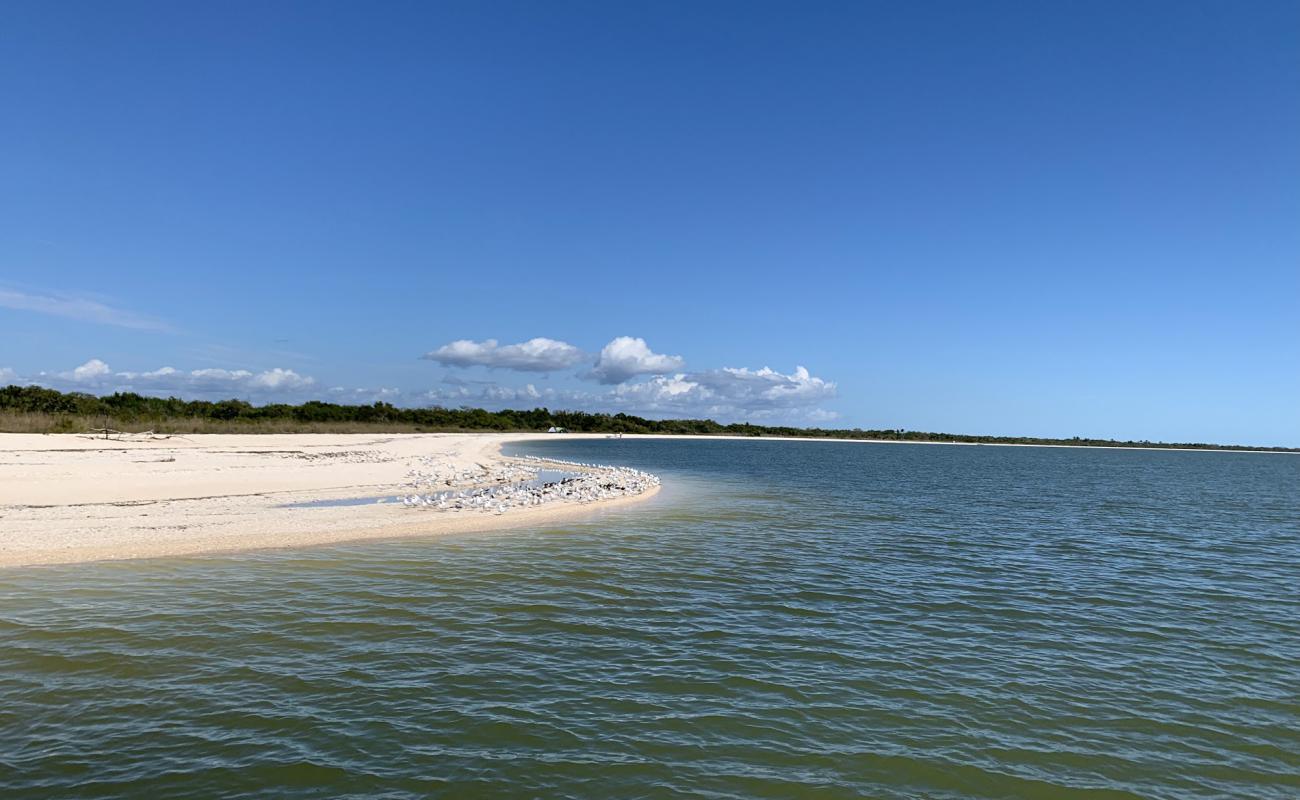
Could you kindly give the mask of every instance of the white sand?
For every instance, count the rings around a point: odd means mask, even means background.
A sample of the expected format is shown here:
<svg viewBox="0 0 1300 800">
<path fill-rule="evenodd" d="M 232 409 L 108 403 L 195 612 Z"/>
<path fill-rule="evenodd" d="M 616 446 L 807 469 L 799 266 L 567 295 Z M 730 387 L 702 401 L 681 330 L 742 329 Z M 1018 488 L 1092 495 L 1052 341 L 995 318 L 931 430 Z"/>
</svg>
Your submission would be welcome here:
<svg viewBox="0 0 1300 800">
<path fill-rule="evenodd" d="M 646 498 L 655 493 L 585 505 L 564 503 L 513 509 L 504 514 L 408 509 L 394 503 L 314 508 L 283 508 L 286 503 L 399 494 L 408 470 L 424 455 L 463 466 L 503 461 L 498 449 L 504 442 L 558 438 L 549 434 L 401 434 L 193 435 L 161 441 L 129 442 L 94 440 L 74 435 L 0 434 L 0 567 L 223 552 L 405 536 L 424 536 L 544 523 Z"/>
</svg>

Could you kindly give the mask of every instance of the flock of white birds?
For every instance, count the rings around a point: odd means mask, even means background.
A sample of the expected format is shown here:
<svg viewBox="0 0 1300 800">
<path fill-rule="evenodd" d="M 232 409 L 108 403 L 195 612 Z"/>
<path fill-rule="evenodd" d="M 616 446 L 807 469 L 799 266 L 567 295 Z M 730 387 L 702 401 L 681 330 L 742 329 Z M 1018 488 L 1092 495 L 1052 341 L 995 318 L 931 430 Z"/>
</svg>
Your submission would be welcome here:
<svg viewBox="0 0 1300 800">
<path fill-rule="evenodd" d="M 408 472 L 408 486 L 416 491 L 399 498 L 405 507 L 447 511 L 483 511 L 501 514 L 513 508 L 532 507 L 554 502 L 586 503 L 640 494 L 661 483 L 657 476 L 632 468 L 527 456 L 524 463 L 509 462 L 499 465 L 478 464 L 468 468 L 428 459 L 421 459 L 422 466 Z M 541 471 L 547 468 L 565 470 L 558 480 L 540 480 Z"/>
<path fill-rule="evenodd" d="M 419 458 L 420 466 L 412 469 L 407 474 L 407 485 L 417 490 L 448 487 L 481 486 L 487 484 L 512 483 L 536 479 L 540 468 L 530 465 L 507 463 L 497 466 L 478 463 L 468 467 L 456 465 L 446 461 L 439 461 L 432 457 Z"/>
</svg>

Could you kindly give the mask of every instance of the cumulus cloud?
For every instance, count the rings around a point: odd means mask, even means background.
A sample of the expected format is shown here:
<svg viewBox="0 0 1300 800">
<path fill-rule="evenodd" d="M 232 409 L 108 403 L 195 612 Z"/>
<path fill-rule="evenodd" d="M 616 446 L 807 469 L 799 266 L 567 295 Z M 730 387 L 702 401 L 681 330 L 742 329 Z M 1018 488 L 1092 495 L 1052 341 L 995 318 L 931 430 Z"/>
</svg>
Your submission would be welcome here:
<svg viewBox="0 0 1300 800">
<path fill-rule="evenodd" d="M 171 326 L 164 322 L 107 305 L 96 300 L 60 294 L 35 294 L 0 288 L 0 308 L 35 312 L 82 321 L 141 330 L 168 331 L 172 330 Z"/>
<path fill-rule="evenodd" d="M 288 390 L 301 389 L 314 384 L 314 379 L 300 375 L 292 370 L 279 368 L 274 368 L 255 375 L 250 379 L 250 383 L 253 387 L 271 390 Z"/>
<path fill-rule="evenodd" d="M 0 385 L 6 385 L 14 383 L 18 380 L 18 377 L 14 370 L 10 368 L 0 368 Z"/>
<path fill-rule="evenodd" d="M 821 402 L 834 398 L 836 391 L 835 383 L 810 375 L 804 367 L 797 367 L 793 373 L 784 374 L 765 367 L 761 369 L 732 368 L 654 377 L 650 380 L 617 386 L 610 393 L 613 404 L 623 409 L 649 415 L 676 415 L 713 418 L 725 421 L 805 418 Z"/>
<path fill-rule="evenodd" d="M 516 344 L 502 345 L 495 339 L 479 341 L 464 339 L 453 341 L 421 357 L 448 367 L 482 367 L 520 371 L 555 372 L 572 368 L 589 357 L 578 347 L 562 341 L 540 337 Z M 685 362 L 681 356 L 660 354 L 652 351 L 643 338 L 620 336 L 607 343 L 596 356 L 593 367 L 580 376 L 607 385 L 618 385 L 640 375 L 658 375 L 680 370 Z"/>
<path fill-rule="evenodd" d="M 638 383 L 623 384 L 616 387 L 609 392 L 610 397 L 619 401 L 628 403 L 639 409 L 664 407 L 672 405 L 696 404 L 709 393 L 703 390 L 698 382 L 691 380 L 684 373 L 671 376 L 657 376 L 649 380 Z"/>
<path fill-rule="evenodd" d="M 620 384 L 638 375 L 649 374 L 661 374 L 680 369 L 685 363 L 682 357 L 653 353 L 644 339 L 625 336 L 621 336 L 612 340 L 602 349 L 592 370 L 584 375 L 605 385 Z"/>
<path fill-rule="evenodd" d="M 727 368 L 697 373 L 693 377 L 703 389 L 715 397 L 756 409 L 797 407 L 810 405 L 835 396 L 836 388 L 834 383 L 812 376 L 806 368 L 798 365 L 792 374 L 783 374 L 766 367 L 756 370 L 741 368 Z"/>
<path fill-rule="evenodd" d="M 835 419 L 839 415 L 818 406 L 836 395 L 835 383 L 812 375 L 802 366 L 787 375 L 765 367 L 761 369 L 729 368 L 693 373 L 658 375 L 642 381 L 624 382 L 598 392 L 545 388 L 540 390 L 531 384 L 518 388 L 490 384 L 477 386 L 465 383 L 430 390 L 419 398 L 422 402 L 443 405 L 471 405 L 495 408 L 543 405 L 553 408 L 567 408 L 615 413 L 623 412 L 652 417 L 712 418 L 723 422 L 746 421 L 797 424 L 821 424 Z"/>
<path fill-rule="evenodd" d="M 70 374 L 70 379 L 77 382 L 90 382 L 111 373 L 111 368 L 104 362 L 98 359 L 91 359 L 73 370 Z"/>
<path fill-rule="evenodd" d="M 495 338 L 479 342 L 468 340 L 456 340 L 424 355 L 424 359 L 436 361 L 444 366 L 457 367 L 479 366 L 523 371 L 546 372 L 563 370 L 574 366 L 583 360 L 584 355 L 580 349 L 565 342 L 542 337 L 537 337 L 521 343 L 501 346 Z"/>
</svg>

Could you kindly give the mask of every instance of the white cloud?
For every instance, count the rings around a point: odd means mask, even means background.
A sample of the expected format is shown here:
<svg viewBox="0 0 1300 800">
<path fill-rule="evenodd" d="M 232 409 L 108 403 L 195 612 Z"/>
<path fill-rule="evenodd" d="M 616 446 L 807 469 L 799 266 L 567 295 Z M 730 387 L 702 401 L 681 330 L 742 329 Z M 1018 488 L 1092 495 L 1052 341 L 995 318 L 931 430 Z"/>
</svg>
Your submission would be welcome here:
<svg viewBox="0 0 1300 800">
<path fill-rule="evenodd" d="M 493 401 L 534 402 L 542 399 L 544 395 L 536 389 L 534 385 L 530 383 L 521 388 L 515 388 L 495 386 L 485 389 L 483 393 L 485 398 Z"/>
<path fill-rule="evenodd" d="M 477 342 L 470 340 L 457 340 L 424 355 L 423 358 L 435 361 L 445 366 L 460 367 L 480 366 L 513 370 L 543 372 L 563 370 L 575 366 L 584 358 L 584 354 L 576 347 L 565 342 L 542 337 L 537 337 L 521 343 L 502 346 L 494 339 Z"/>
<path fill-rule="evenodd" d="M 465 403 L 475 396 L 467 386 L 456 386 L 449 388 L 436 388 L 428 390 L 420 395 L 420 402 L 438 405 L 449 403 Z"/>
<path fill-rule="evenodd" d="M 765 367 L 756 371 L 743 368 L 726 368 L 694 374 L 693 378 L 712 394 L 720 399 L 753 409 L 798 407 L 810 405 L 835 396 L 836 384 L 810 375 L 806 368 L 798 365 L 793 374 L 786 375 Z"/>
<path fill-rule="evenodd" d="M 145 377 L 162 377 L 176 374 L 178 371 L 174 368 L 169 366 L 165 366 L 149 372 L 143 373 Z"/>
<path fill-rule="evenodd" d="M 314 379 L 300 375 L 292 370 L 279 368 L 275 368 L 255 375 L 250 381 L 252 386 L 270 390 L 286 390 L 301 389 L 314 384 Z"/>
<path fill-rule="evenodd" d="M 578 347 L 562 341 L 539 337 L 518 344 L 502 345 L 495 339 L 476 341 L 467 339 L 455 340 L 421 357 L 449 367 L 484 367 L 520 371 L 551 372 L 569 369 L 588 357 Z M 620 384 L 638 375 L 662 374 L 681 369 L 685 363 L 683 357 L 654 353 L 643 338 L 620 336 L 605 345 L 595 359 L 594 366 L 581 376 L 608 385 Z"/>
<path fill-rule="evenodd" d="M 279 367 L 256 373 L 247 370 L 199 369 L 185 373 L 174 370 L 167 372 L 160 370 L 140 376 L 153 376 L 142 383 L 147 387 L 151 385 L 156 387 L 175 386 L 182 390 L 189 388 L 200 388 L 212 391 L 236 391 L 268 394 L 300 391 L 311 387 L 315 384 L 314 378 L 301 375 L 292 370 Z"/>
<path fill-rule="evenodd" d="M 815 407 L 820 403 L 835 397 L 835 383 L 812 376 L 801 366 L 790 374 L 783 374 L 765 367 L 761 369 L 732 368 L 654 377 L 650 380 L 620 385 L 610 392 L 611 405 L 627 412 L 655 416 L 709 417 L 721 421 L 827 421 L 833 413 Z"/>
<path fill-rule="evenodd" d="M 835 383 L 811 375 L 805 368 L 798 367 L 788 375 L 765 367 L 761 369 L 730 368 L 694 373 L 679 373 L 655 376 L 643 381 L 622 383 L 600 392 L 592 392 L 545 388 L 540 390 L 531 384 L 518 388 L 491 384 L 476 386 L 464 383 L 432 389 L 417 399 L 432 404 L 482 406 L 490 408 L 545 406 L 555 409 L 561 408 L 614 413 L 623 412 L 651 417 L 711 418 L 724 422 L 749 421 L 779 424 L 821 424 L 837 418 L 838 414 L 818 407 L 821 402 L 835 398 Z"/>
<path fill-rule="evenodd" d="M 682 403 L 686 401 L 698 402 L 703 394 L 699 383 L 689 380 L 685 374 L 677 374 L 672 376 L 657 376 L 647 381 L 619 385 L 608 392 L 611 398 L 629 403 L 635 407 L 641 408 L 656 407 Z"/>
<path fill-rule="evenodd" d="M 10 368 L 0 368 L 0 384 L 7 385 L 15 383 L 18 379 L 17 374 Z"/>
<path fill-rule="evenodd" d="M 189 397 L 213 396 L 223 398 L 239 395 L 256 396 L 263 399 L 273 395 L 289 395 L 309 389 L 315 384 L 314 379 L 284 368 L 275 368 L 255 373 L 249 370 L 199 369 L 186 372 L 167 366 L 146 372 L 126 371 L 115 372 L 101 359 L 93 358 L 73 370 L 55 373 L 40 372 L 31 382 L 56 388 L 104 393 L 119 391 L 133 391 L 151 394 L 177 394 Z"/>
<path fill-rule="evenodd" d="M 253 377 L 253 373 L 247 370 L 229 370 L 218 368 L 205 368 L 190 371 L 186 377 L 183 372 L 179 377 L 178 383 L 188 382 L 199 385 L 215 387 L 244 383 Z M 170 384 L 174 381 L 166 381 Z"/>
<path fill-rule="evenodd" d="M 76 368 L 70 374 L 70 379 L 79 383 L 92 382 L 111 372 L 111 368 L 104 362 L 98 359 L 93 358 Z"/>
<path fill-rule="evenodd" d="M 142 330 L 169 331 L 173 328 L 165 322 L 113 307 L 94 300 L 59 294 L 34 294 L 0 288 L 0 308 L 35 312 L 88 322 Z"/>
<path fill-rule="evenodd" d="M 477 404 L 494 408 L 501 408 L 514 404 L 528 404 L 532 405 L 545 404 L 574 399 L 579 393 L 555 390 L 550 388 L 540 389 L 530 383 L 522 387 L 510 387 L 488 382 L 478 382 L 477 387 L 471 384 L 460 383 L 445 387 L 434 388 L 418 395 L 417 400 L 424 403 L 442 405 L 453 403 L 458 405 Z"/>
<path fill-rule="evenodd" d="M 637 375 L 665 373 L 680 369 L 685 363 L 682 357 L 653 353 L 644 339 L 624 336 L 611 340 L 601 351 L 593 369 L 584 376 L 605 384 L 620 384 Z"/>
</svg>

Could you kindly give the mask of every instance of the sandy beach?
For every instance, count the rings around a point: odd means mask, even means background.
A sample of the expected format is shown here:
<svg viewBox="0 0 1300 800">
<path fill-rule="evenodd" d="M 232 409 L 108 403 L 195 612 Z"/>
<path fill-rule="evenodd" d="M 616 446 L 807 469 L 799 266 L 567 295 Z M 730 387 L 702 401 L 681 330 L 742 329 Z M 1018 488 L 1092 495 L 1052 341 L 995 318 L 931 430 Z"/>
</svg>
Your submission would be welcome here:
<svg viewBox="0 0 1300 800">
<path fill-rule="evenodd" d="M 503 443 L 557 437 L 551 434 L 377 434 L 195 435 L 143 441 L 102 440 L 76 435 L 0 434 L 0 567 L 115 559 L 205 554 L 407 536 L 425 536 L 545 523 L 647 498 L 655 492 L 589 504 L 559 502 L 497 514 L 474 511 L 446 512 L 405 508 L 393 502 L 317 507 L 285 507 L 307 502 L 399 495 L 409 470 L 425 457 L 464 467 L 505 464 L 499 450 Z"/>
</svg>

